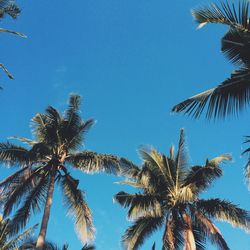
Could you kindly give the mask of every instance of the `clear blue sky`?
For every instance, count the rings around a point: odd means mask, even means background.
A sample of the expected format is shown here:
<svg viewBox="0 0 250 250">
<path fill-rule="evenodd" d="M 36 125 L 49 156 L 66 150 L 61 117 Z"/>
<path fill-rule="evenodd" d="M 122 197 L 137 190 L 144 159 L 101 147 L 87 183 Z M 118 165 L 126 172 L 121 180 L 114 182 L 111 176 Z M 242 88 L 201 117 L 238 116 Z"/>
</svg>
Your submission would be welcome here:
<svg viewBox="0 0 250 250">
<path fill-rule="evenodd" d="M 194 0 L 157 1 L 141 0 L 91 0 L 59 1 L 37 0 L 35 1 L 18 1 L 23 10 L 21 16 L 15 21 L 8 18 L 1 22 L 1 26 L 25 33 L 29 37 L 25 39 L 1 33 L 1 60 L 14 75 L 15 81 L 10 81 L 2 72 L 0 76 L 0 84 L 5 90 L 0 92 L 1 122 L 0 140 L 5 141 L 7 137 L 14 135 L 30 137 L 30 119 L 38 112 L 43 112 L 47 105 L 52 105 L 63 111 L 70 92 L 76 92 L 83 96 L 82 114 L 86 118 L 93 117 L 98 121 L 87 136 L 85 145 L 87 149 L 120 155 L 140 163 L 136 150 L 140 144 L 151 144 L 160 151 L 167 153 L 170 145 L 177 142 L 180 128 L 185 127 L 191 164 L 202 164 L 207 159 L 225 153 L 233 153 L 234 162 L 224 166 L 225 173 L 203 197 L 219 197 L 228 199 L 246 209 L 250 209 L 250 196 L 243 178 L 243 167 L 247 158 L 241 158 L 243 135 L 250 135 L 250 126 L 249 109 L 237 118 L 228 119 L 224 122 L 208 122 L 203 119 L 195 120 L 179 115 L 170 114 L 171 107 L 185 98 L 216 85 L 230 74 L 232 67 L 224 58 L 220 51 L 220 39 L 226 28 L 209 25 L 198 31 L 190 13 L 191 8 L 210 1 Z M 126 187 L 112 184 L 120 178 L 104 175 L 88 175 L 73 171 L 75 176 L 80 179 L 82 188 L 86 191 L 89 205 L 93 211 L 94 220 L 97 231 L 95 244 L 98 250 L 120 250 L 120 238 L 129 223 L 126 219 L 126 210 L 113 203 L 112 196 Z M 81 244 L 77 239 L 70 218 L 66 218 L 61 199 L 55 197 L 47 238 L 59 243 L 68 242 L 72 250 L 80 249 Z M 217 223 L 232 250 L 249 250 L 250 238 L 244 231 L 236 229 L 225 223 Z M 154 240 L 160 240 L 161 234 L 156 234 L 141 248 L 147 250 Z M 12 171 L 1 168 L 1 179 Z M 42 216 L 36 216 L 32 222 L 39 222 Z M 60 198 L 60 193 L 55 194 Z"/>
</svg>

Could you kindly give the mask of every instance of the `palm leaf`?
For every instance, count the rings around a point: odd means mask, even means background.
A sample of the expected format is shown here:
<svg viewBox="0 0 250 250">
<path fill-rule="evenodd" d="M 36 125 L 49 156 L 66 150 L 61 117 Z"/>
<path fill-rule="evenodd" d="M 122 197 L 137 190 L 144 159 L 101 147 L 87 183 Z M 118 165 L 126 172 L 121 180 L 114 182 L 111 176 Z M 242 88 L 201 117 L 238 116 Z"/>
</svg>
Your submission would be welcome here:
<svg viewBox="0 0 250 250">
<path fill-rule="evenodd" d="M 37 183 L 37 184 L 29 193 L 29 194 L 24 201 L 21 207 L 16 211 L 12 220 L 12 227 L 11 235 L 15 234 L 25 227 L 32 213 L 34 214 L 38 211 L 40 210 L 40 205 L 45 204 L 49 181 L 45 174 L 44 174 Z"/>
<path fill-rule="evenodd" d="M 67 207 L 68 205 L 69 213 L 73 215 L 75 219 L 75 227 L 79 237 L 83 243 L 84 242 L 85 242 L 92 239 L 93 238 L 94 230 L 95 232 L 93 225 L 91 212 L 84 199 L 84 193 L 78 189 L 76 183 L 71 181 L 73 178 L 68 176 L 66 174 L 62 180 L 62 186 L 65 200 Z"/>
<path fill-rule="evenodd" d="M 118 157 L 112 155 L 106 154 L 99 154 L 95 152 L 88 151 L 84 151 L 84 152 L 73 154 L 69 156 L 66 160 L 68 162 L 75 167 L 85 172 L 90 173 L 99 172 L 103 172 L 114 174 L 119 174 L 120 172 L 120 161 Z"/>
<path fill-rule="evenodd" d="M 34 231 L 37 228 L 38 224 L 37 224 L 32 227 L 31 227 L 23 232 L 23 233 L 19 235 L 15 238 L 6 243 L 3 248 L 0 249 L 2 250 L 9 250 L 14 249 L 22 244 L 22 242 L 28 238 Z"/>
<path fill-rule="evenodd" d="M 212 244 L 216 245 L 219 249 L 224 250 L 229 250 L 229 248 L 220 231 L 219 230 L 207 217 L 200 213 L 196 211 L 194 212 L 196 223 L 197 228 L 200 232 L 204 231 L 205 235 L 205 236 L 209 238 Z"/>
<path fill-rule="evenodd" d="M 122 241 L 127 250 L 134 250 L 138 249 L 138 247 L 142 245 L 146 237 L 150 235 L 161 226 L 162 226 L 163 217 L 157 217 L 153 218 L 149 217 L 142 217 L 135 221 L 135 222 L 132 226 L 127 229 L 122 239 Z"/>
<path fill-rule="evenodd" d="M 194 117 L 195 118 L 199 118 L 204 111 L 207 106 L 206 117 L 207 119 L 216 118 L 224 118 L 228 115 L 233 114 L 237 115 L 243 108 L 249 105 L 250 99 L 250 70 L 247 68 L 242 68 L 232 73 L 231 77 L 226 80 L 218 86 L 212 89 L 206 91 L 190 98 L 178 104 L 172 108 L 172 112 L 183 112 Z"/>
<path fill-rule="evenodd" d="M 6 164 L 7 166 L 20 165 L 22 166 L 28 164 L 30 160 L 29 158 L 28 151 L 28 150 L 22 147 L 18 146 L 15 145 L 8 142 L 6 143 L 0 143 L 0 162 Z"/>
<path fill-rule="evenodd" d="M 192 14 L 195 19 L 199 24 L 200 22 L 200 27 L 204 26 L 207 23 L 219 23 L 228 25 L 244 31 L 249 31 L 249 12 L 248 14 L 249 8 L 249 2 L 245 0 L 244 0 L 240 2 L 238 8 L 236 8 L 235 4 L 231 2 L 231 6 L 228 2 L 223 3 L 222 1 L 221 3 L 221 7 L 220 7 L 216 4 L 210 4 L 209 6 L 205 6 L 198 8 L 192 10 Z M 238 9 L 238 14 L 237 12 Z"/>
<path fill-rule="evenodd" d="M 0 18 L 3 18 L 5 15 L 6 14 L 10 16 L 14 19 L 17 18 L 17 17 L 20 13 L 21 12 L 20 8 L 16 5 L 14 1 L 10 0 L 1 0 L 0 5 Z"/>
<path fill-rule="evenodd" d="M 0 32 L 8 33 L 20 36 L 20 37 L 27 38 L 27 36 L 25 34 L 18 32 L 2 28 L 0 28 Z M 13 79 L 12 78 L 12 76 L 8 73 L 9 78 Z M 1 65 L 2 67 L 3 69 L 3 65 Z M 5 69 L 4 71 L 7 73 Z"/>
<path fill-rule="evenodd" d="M 218 219 L 219 220 L 225 221 L 236 227 L 238 227 L 249 230 L 250 217 L 249 212 L 243 209 L 242 209 L 228 201 L 217 199 L 212 199 L 204 200 L 200 200 L 196 202 L 196 207 L 197 211 L 209 217 Z"/>
<path fill-rule="evenodd" d="M 93 245 L 91 245 L 85 244 L 81 250 L 95 250 L 95 246 Z"/>
<path fill-rule="evenodd" d="M 125 207 L 129 207 L 128 216 L 128 218 L 132 220 L 136 219 L 140 217 L 160 217 L 162 216 L 162 212 L 161 205 L 159 201 L 159 197 L 155 196 L 156 195 L 144 194 L 130 194 L 123 192 L 118 192 L 114 197 L 114 201 L 118 202 L 121 206 Z"/>
</svg>

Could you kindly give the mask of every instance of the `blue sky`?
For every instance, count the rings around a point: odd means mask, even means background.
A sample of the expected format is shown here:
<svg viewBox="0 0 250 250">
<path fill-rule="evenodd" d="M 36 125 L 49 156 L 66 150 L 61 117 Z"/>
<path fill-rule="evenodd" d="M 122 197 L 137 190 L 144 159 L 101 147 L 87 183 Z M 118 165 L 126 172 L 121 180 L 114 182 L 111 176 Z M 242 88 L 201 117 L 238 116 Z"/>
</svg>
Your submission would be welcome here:
<svg viewBox="0 0 250 250">
<path fill-rule="evenodd" d="M 225 153 L 232 153 L 234 159 L 231 164 L 224 165 L 224 175 L 203 197 L 219 197 L 227 199 L 250 211 L 249 192 L 244 182 L 243 169 L 246 159 L 239 156 L 246 145 L 242 145 L 244 135 L 250 135 L 249 108 L 237 118 L 230 118 L 225 121 L 209 122 L 203 119 L 196 120 L 180 115 L 170 114 L 171 107 L 185 98 L 216 85 L 228 76 L 233 68 L 220 53 L 220 39 L 226 28 L 219 26 L 209 25 L 198 31 L 190 13 L 191 8 L 211 1 L 191 0 L 187 1 L 179 0 L 172 1 L 126 0 L 92 0 L 58 1 L 39 0 L 35 1 L 19 1 L 23 14 L 16 20 L 5 18 L 0 26 L 25 33 L 29 37 L 25 39 L 1 33 L 1 60 L 14 76 L 16 80 L 10 81 L 2 72 L 0 84 L 5 90 L 0 92 L 0 105 L 2 118 L 0 140 L 5 141 L 7 137 L 14 135 L 30 137 L 30 120 L 37 112 L 41 112 L 50 104 L 63 111 L 66 106 L 69 93 L 76 92 L 83 96 L 82 115 L 86 118 L 93 117 L 98 121 L 87 136 L 85 145 L 87 149 L 124 156 L 140 164 L 136 149 L 143 144 L 150 144 L 162 152 L 167 153 L 170 145 L 177 142 L 180 128 L 185 128 L 186 132 L 191 164 L 202 164 L 207 159 Z M 107 250 L 121 249 L 120 238 L 129 223 L 126 219 L 126 211 L 112 202 L 112 196 L 126 187 L 112 184 L 120 178 L 103 174 L 91 175 L 73 171 L 74 175 L 81 180 L 81 188 L 85 190 L 87 200 L 93 211 L 94 220 L 97 231 L 95 243 L 98 249 Z M 68 242 L 71 250 L 80 249 L 81 245 L 76 236 L 70 218 L 66 218 L 59 192 L 57 192 L 53 205 L 53 209 L 48 231 L 48 238 L 59 243 Z M 232 250 L 249 250 L 250 238 L 244 231 L 236 229 L 225 223 L 217 223 Z M 154 240 L 160 240 L 161 235 L 157 234 L 148 240 L 142 249 L 148 249 Z M 5 178 L 11 171 L 1 167 L 1 176 Z M 42 217 L 38 215 L 31 222 L 38 222 Z"/>
</svg>

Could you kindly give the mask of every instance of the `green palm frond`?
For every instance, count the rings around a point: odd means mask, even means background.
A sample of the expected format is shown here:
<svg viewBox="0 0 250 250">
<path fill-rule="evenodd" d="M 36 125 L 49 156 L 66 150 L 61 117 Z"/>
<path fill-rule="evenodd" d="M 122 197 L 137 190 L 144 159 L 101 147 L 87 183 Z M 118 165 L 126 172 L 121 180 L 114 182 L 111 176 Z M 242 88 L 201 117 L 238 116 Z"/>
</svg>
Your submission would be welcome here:
<svg viewBox="0 0 250 250">
<path fill-rule="evenodd" d="M 250 64 L 250 55 L 249 51 L 250 47 L 249 44 L 250 36 L 250 32 L 243 32 L 237 29 L 235 29 L 231 28 L 224 36 L 221 41 L 221 50 L 222 52 L 229 60 L 231 62 L 237 66 L 244 66 L 249 68 Z"/>
<path fill-rule="evenodd" d="M 209 217 L 210 218 L 215 218 L 219 220 L 225 221 L 236 227 L 239 227 L 244 229 L 249 230 L 250 224 L 250 216 L 249 212 L 243 209 L 242 209 L 228 201 L 218 199 L 214 199 L 202 200 L 202 199 L 196 202 L 196 209 L 201 213 Z"/>
<path fill-rule="evenodd" d="M 222 119 L 231 114 L 236 115 L 244 108 L 249 105 L 250 101 L 250 70 L 247 68 L 242 68 L 232 73 L 231 77 L 226 80 L 222 83 L 216 87 L 194 96 L 178 104 L 172 108 L 172 112 L 183 112 L 195 118 L 199 118 L 204 110 L 207 119 L 215 118 L 222 118 Z M 205 108 L 208 110 L 205 112 Z"/>
<path fill-rule="evenodd" d="M 1 182 L 0 183 L 1 197 L 5 192 L 7 189 L 7 193 L 11 185 L 12 185 L 19 181 L 21 177 L 22 177 L 24 173 L 28 168 L 29 167 L 25 167 L 21 169 L 13 174 L 9 176 Z M 1 204 L 1 199 L 0 202 Z"/>
<path fill-rule="evenodd" d="M 163 221 L 163 217 L 153 217 L 155 218 L 147 217 L 142 217 L 135 221 L 133 225 L 127 229 L 122 239 L 122 241 L 127 250 L 134 250 L 138 249 L 138 247 L 142 245 L 146 237 L 150 235 L 162 225 Z"/>
<path fill-rule="evenodd" d="M 75 219 L 75 225 L 78 235 L 82 242 L 85 242 L 89 240 L 93 239 L 94 232 L 95 230 L 93 226 L 92 217 L 91 212 L 84 199 L 84 193 L 78 189 L 75 181 L 72 181 L 73 178 L 68 175 L 65 175 L 62 180 L 62 186 L 65 200 L 67 207 L 68 205 L 69 212 Z"/>
<path fill-rule="evenodd" d="M 213 224 L 211 220 L 202 214 L 196 211 L 194 213 L 195 226 L 199 232 L 203 232 L 206 237 L 210 240 L 212 244 L 216 246 L 220 249 L 225 250 L 229 250 L 229 248 L 221 233 L 217 227 Z"/>
<path fill-rule="evenodd" d="M 175 163 L 176 167 L 175 182 L 176 187 L 179 186 L 180 186 L 184 179 L 186 174 L 186 168 L 188 163 L 188 159 L 186 150 L 185 139 L 184 129 L 181 129 L 180 132 L 179 142 L 178 149 L 176 156 Z"/>
<path fill-rule="evenodd" d="M 16 184 L 11 187 L 10 193 L 10 197 L 6 197 L 6 201 L 4 204 L 4 213 L 3 211 L 4 217 L 8 216 L 11 212 L 14 206 L 18 206 L 20 203 L 22 198 L 26 196 L 31 192 L 34 182 L 39 176 L 40 175 L 39 170 L 41 168 L 37 167 L 39 168 L 37 169 L 31 173 L 29 177 L 27 177 L 24 175 L 20 178 Z"/>
<path fill-rule="evenodd" d="M 84 152 L 73 154 L 69 156 L 66 160 L 68 162 L 73 166 L 87 173 L 102 172 L 104 171 L 111 174 L 119 174 L 120 172 L 120 161 L 118 157 L 112 155 L 106 154 L 99 154 L 95 152 L 88 151 L 84 151 Z"/>
<path fill-rule="evenodd" d="M 247 31 L 249 31 L 249 2 L 246 0 L 244 0 L 238 3 L 240 4 L 236 7 L 234 3 L 229 4 L 228 2 L 224 2 L 226 3 L 221 2 L 221 6 L 217 6 L 219 5 L 213 3 L 208 6 L 206 6 L 198 8 L 192 10 L 192 14 L 195 19 L 200 24 L 199 28 L 203 26 L 207 23 L 219 23 L 231 26 L 240 30 Z"/>
<path fill-rule="evenodd" d="M 114 201 L 118 202 L 121 206 L 126 207 L 124 208 L 129 207 L 128 216 L 128 218 L 132 220 L 136 219 L 140 217 L 149 217 L 147 216 L 154 217 L 161 217 L 162 215 L 162 210 L 161 205 L 159 201 L 159 197 L 153 196 L 155 195 L 145 194 L 130 194 L 123 192 L 118 192 L 114 197 Z"/>
<path fill-rule="evenodd" d="M 44 174 L 37 183 L 35 187 L 31 190 L 25 199 L 21 207 L 16 211 L 14 216 L 12 220 L 12 231 L 10 235 L 15 234 L 25 227 L 31 215 L 37 213 L 35 212 L 40 211 L 40 206 L 44 204 L 45 204 L 47 191 L 48 191 L 48 187 L 49 181 Z"/>
<path fill-rule="evenodd" d="M 22 243 L 24 241 L 33 233 L 36 228 L 37 228 L 38 224 L 35 225 L 26 230 L 22 233 L 13 239 L 12 239 L 4 245 L 1 249 L 2 250 L 13 250 L 20 246 Z"/>
<path fill-rule="evenodd" d="M 0 162 L 3 163 L 8 166 L 19 165 L 23 166 L 30 162 L 29 161 L 28 150 L 20 146 L 17 146 L 8 142 L 4 143 L 0 143 Z"/>
</svg>

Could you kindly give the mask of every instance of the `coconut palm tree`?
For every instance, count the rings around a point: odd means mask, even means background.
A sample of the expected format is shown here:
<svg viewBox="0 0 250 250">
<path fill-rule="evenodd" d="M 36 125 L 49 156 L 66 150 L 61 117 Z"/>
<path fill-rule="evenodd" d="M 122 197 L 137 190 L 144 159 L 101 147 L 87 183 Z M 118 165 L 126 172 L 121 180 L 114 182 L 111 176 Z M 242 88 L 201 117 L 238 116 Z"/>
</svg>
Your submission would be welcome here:
<svg viewBox="0 0 250 250">
<path fill-rule="evenodd" d="M 221 3 L 221 6 L 216 4 L 212 4 L 206 7 L 197 8 L 192 11 L 192 15 L 199 24 L 198 29 L 209 23 L 214 23 L 226 25 L 230 28 L 223 37 L 221 41 L 221 49 L 223 53 L 230 61 L 236 65 L 237 69 L 232 73 L 230 77 L 218 85 L 218 86 L 191 97 L 173 107 L 172 111 L 177 112 L 183 112 L 196 118 L 200 117 L 202 113 L 206 113 L 206 118 L 225 118 L 227 115 L 236 114 L 244 108 L 249 105 L 250 101 L 250 30 L 249 7 L 249 1 L 244 0 L 239 2 L 238 7 L 233 3 Z"/>
<path fill-rule="evenodd" d="M 84 192 L 78 188 L 79 180 L 73 178 L 69 171 L 71 167 L 90 173 L 104 171 L 108 173 L 116 173 L 120 171 L 119 158 L 115 156 L 106 154 L 100 154 L 90 151 L 79 151 L 83 144 L 86 133 L 94 123 L 93 118 L 86 121 L 81 119 L 79 110 L 80 106 L 80 96 L 76 95 L 71 95 L 69 101 L 69 105 L 64 114 L 60 114 L 56 109 L 50 106 L 46 109 L 45 113 L 38 113 L 32 120 L 32 124 L 34 140 L 24 138 L 14 137 L 29 145 L 29 149 L 6 141 L 6 143 L 0 143 L 0 162 L 8 166 L 19 166 L 22 168 L 4 180 L 0 185 L 2 190 L 1 197 L 1 201 L 4 205 L 3 209 L 3 213 L 6 218 L 12 211 L 14 207 L 19 207 L 13 218 L 15 225 L 16 231 L 25 226 L 32 212 L 35 213 L 42 205 L 44 209 L 39 236 L 36 245 L 37 249 L 43 249 L 51 208 L 55 184 L 60 184 L 64 197 L 65 201 L 70 213 L 75 218 L 75 226 L 80 238 L 83 242 L 93 238 L 94 233 L 91 212 L 84 198 Z"/>
<path fill-rule="evenodd" d="M 22 233 L 17 235 L 13 234 L 13 224 L 11 220 L 10 219 L 4 220 L 3 219 L 1 215 L 0 218 L 0 249 L 3 250 L 13 250 L 22 245 L 23 241 L 25 241 L 27 237 L 29 237 L 37 225 L 34 226 L 26 230 Z"/>
<path fill-rule="evenodd" d="M 144 242 L 147 237 L 153 233 L 157 229 L 164 228 L 163 238 L 162 236 L 163 249 L 174 250 L 182 249 L 183 245 L 185 250 L 206 249 L 206 240 L 208 239 L 220 249 L 228 250 L 229 248 L 218 228 L 213 224 L 213 219 L 226 221 L 234 226 L 246 229 L 249 228 L 250 217 L 249 213 L 228 201 L 216 198 L 206 200 L 199 198 L 200 193 L 210 187 L 214 180 L 222 176 L 222 170 L 219 164 L 224 161 L 228 161 L 232 158 L 228 155 L 222 155 L 213 159 L 209 160 L 202 166 L 196 165 L 188 168 L 183 129 L 181 130 L 178 150 L 176 154 L 171 146 L 169 156 L 159 153 L 155 149 L 141 148 L 139 152 L 143 160 L 142 167 L 138 167 L 129 162 L 127 170 L 124 174 L 127 175 L 127 179 L 119 184 L 127 184 L 140 190 L 141 191 L 131 194 L 123 191 L 116 194 L 114 200 L 124 207 L 128 209 L 128 219 L 133 220 L 133 225 L 127 229 L 122 239 L 125 249 L 130 250 L 138 249 Z"/>
</svg>

